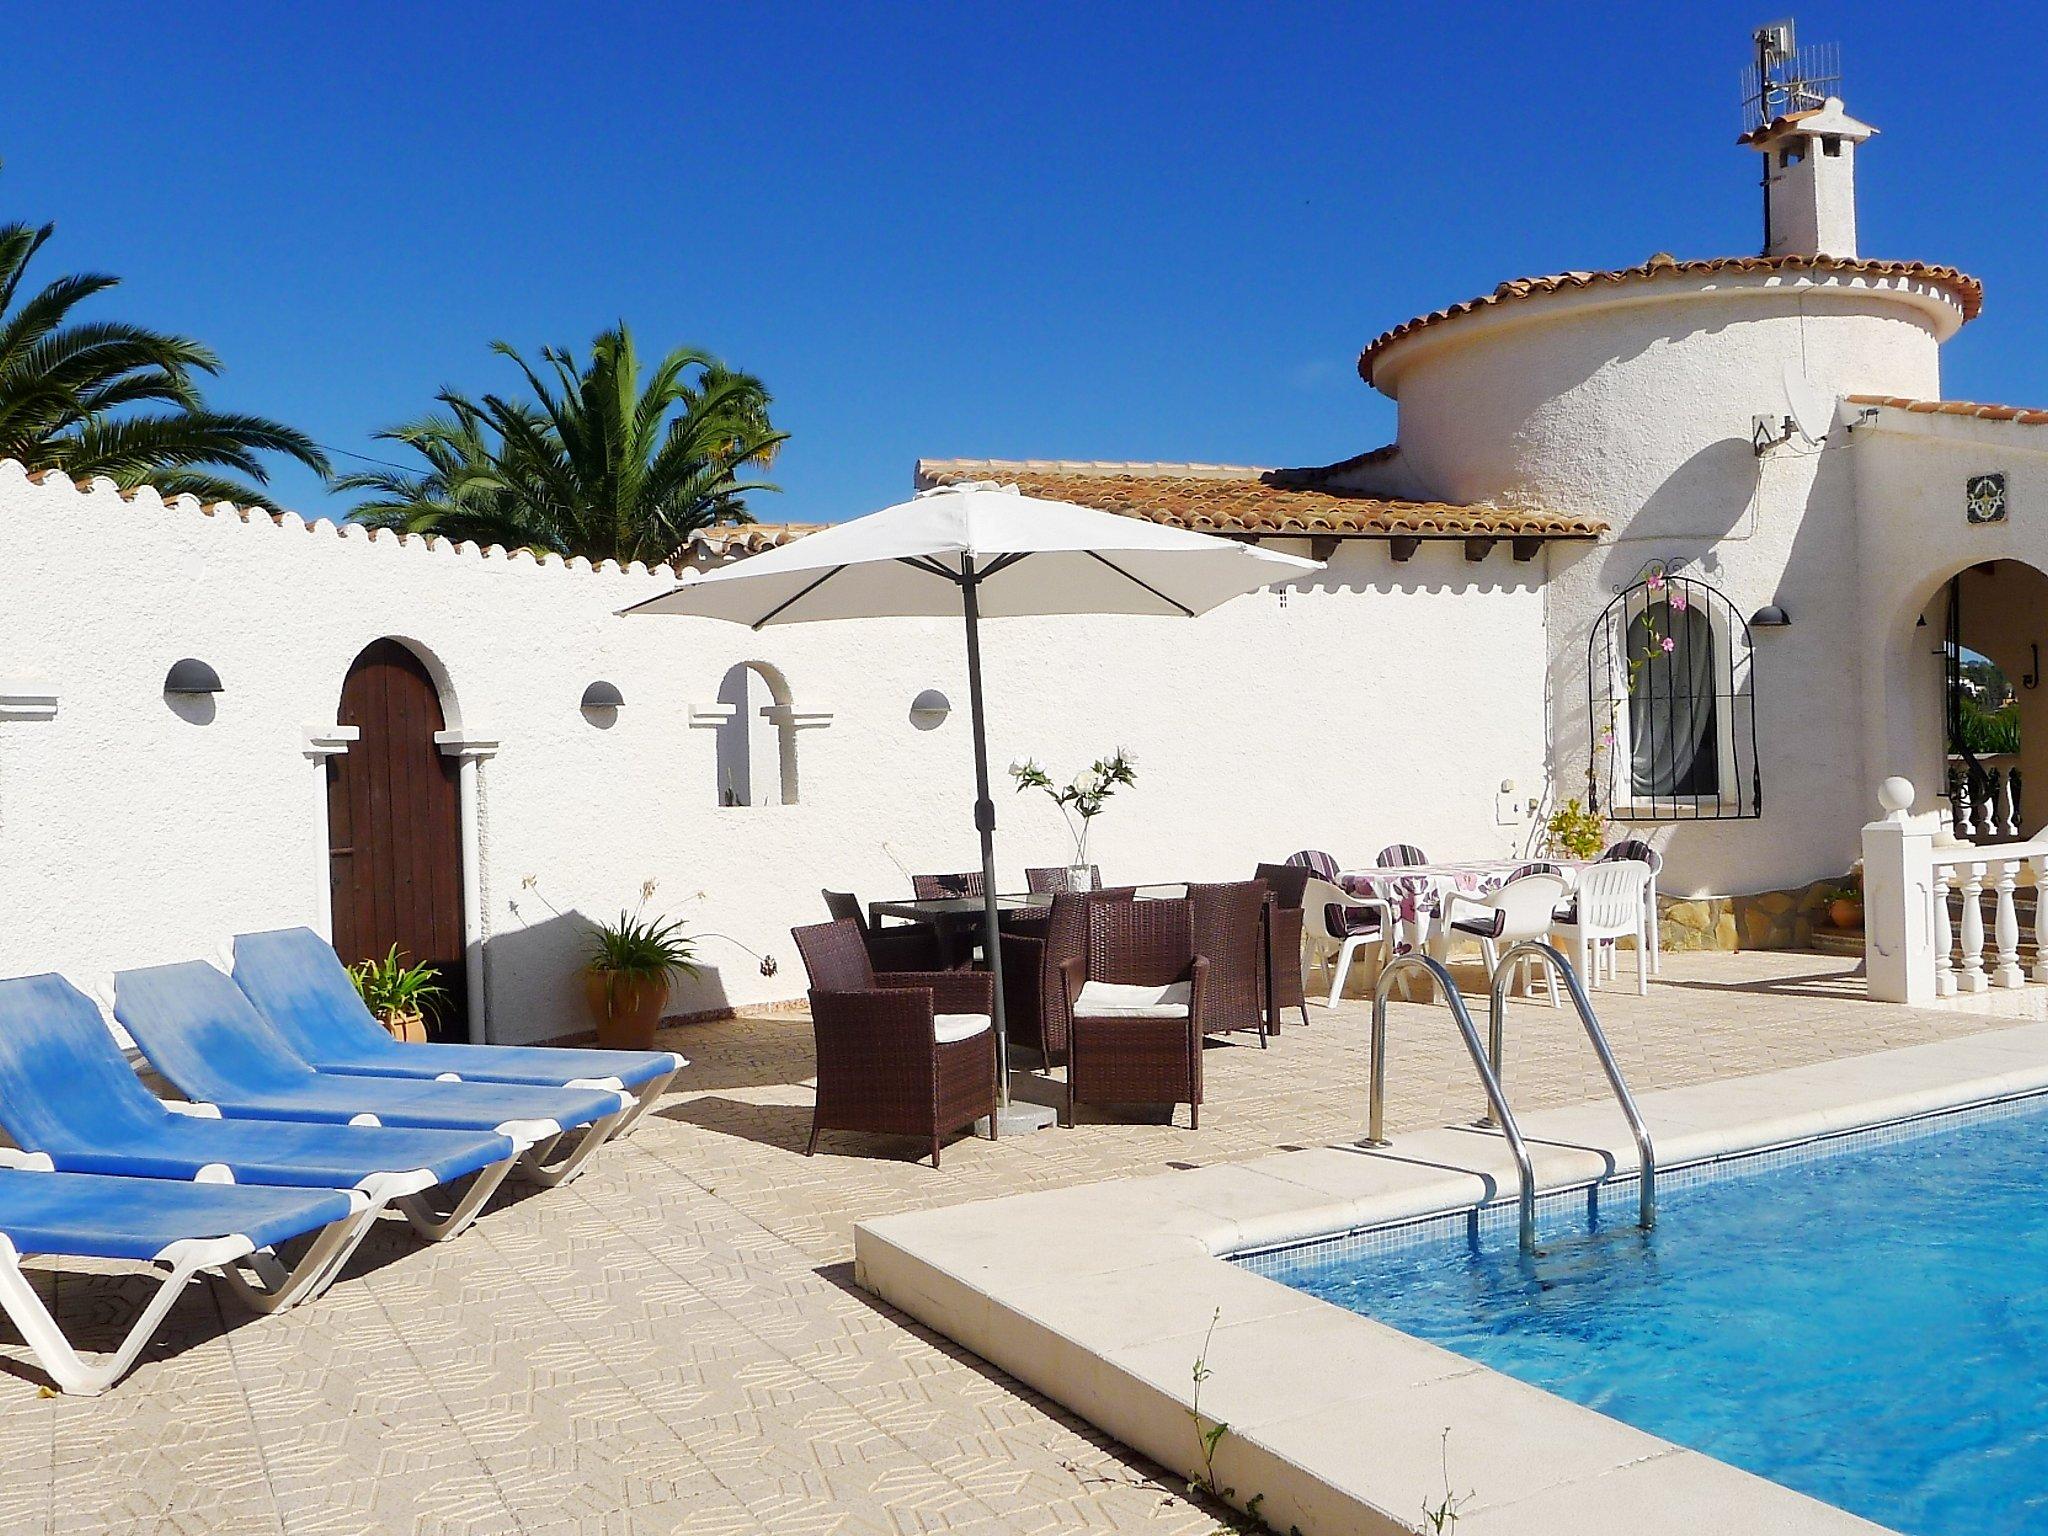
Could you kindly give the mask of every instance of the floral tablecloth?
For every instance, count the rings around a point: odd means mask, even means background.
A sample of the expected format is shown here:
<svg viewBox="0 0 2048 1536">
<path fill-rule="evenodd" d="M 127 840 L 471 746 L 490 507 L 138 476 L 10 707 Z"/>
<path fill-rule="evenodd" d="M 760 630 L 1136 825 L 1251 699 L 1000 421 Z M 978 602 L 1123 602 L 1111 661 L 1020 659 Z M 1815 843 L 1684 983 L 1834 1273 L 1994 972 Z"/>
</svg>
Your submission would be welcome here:
<svg viewBox="0 0 2048 1536">
<path fill-rule="evenodd" d="M 1338 882 L 1348 893 L 1387 901 L 1397 922 L 1407 933 L 1398 946 L 1404 950 L 1421 941 L 1441 911 L 1445 897 L 1453 891 L 1481 897 L 1500 889 L 1518 871 L 1536 863 L 1556 869 L 1570 883 L 1581 865 L 1576 861 L 1506 859 L 1464 861 L 1341 872 Z"/>
</svg>

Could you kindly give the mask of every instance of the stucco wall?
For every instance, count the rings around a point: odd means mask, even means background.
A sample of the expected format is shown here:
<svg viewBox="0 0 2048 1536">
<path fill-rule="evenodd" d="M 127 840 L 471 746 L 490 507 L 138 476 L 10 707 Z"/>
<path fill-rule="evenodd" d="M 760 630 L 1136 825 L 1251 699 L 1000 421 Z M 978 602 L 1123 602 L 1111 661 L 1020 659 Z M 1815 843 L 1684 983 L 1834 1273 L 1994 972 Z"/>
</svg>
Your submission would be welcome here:
<svg viewBox="0 0 2048 1536">
<path fill-rule="evenodd" d="M 408 639 L 444 677 L 450 726 L 503 743 L 480 770 L 488 995 L 494 1039 L 535 1040 L 584 1028 L 574 984 L 584 913 L 614 912 L 654 877 L 656 903 L 782 960 L 772 981 L 732 947 L 706 944 L 707 976 L 676 1001 L 690 1009 L 801 993 L 788 927 L 821 917 L 820 886 L 852 887 L 866 898 L 903 890 L 884 840 L 914 869 L 965 869 L 975 864 L 964 674 L 958 626 L 920 620 L 750 631 L 706 620 L 616 617 L 616 609 L 667 588 L 666 576 L 564 566 L 222 511 L 28 479 L 0 464 L 0 609 L 8 618 L 0 687 L 46 682 L 59 696 L 54 718 L 0 718 L 0 974 L 58 969 L 89 983 L 113 968 L 209 953 L 237 929 L 314 921 L 326 875 L 321 768 L 304 754 L 307 728 L 331 724 L 351 658 L 381 635 Z M 1510 852 L 1526 830 L 1495 821 L 1500 781 L 1536 791 L 1546 754 L 1542 567 L 1435 546 L 1396 566 L 1380 545 L 1352 544 L 1311 587 L 1245 598 L 1201 620 L 1002 621 L 986 633 L 993 762 L 1035 754 L 1060 776 L 1119 743 L 1136 756 L 1141 780 L 1099 822 L 1094 855 L 1115 879 L 1225 878 L 1311 843 L 1357 863 L 1396 839 L 1447 857 Z M 715 730 L 691 725 L 691 706 L 712 706 L 727 668 L 750 658 L 780 669 L 798 712 L 831 715 L 799 736 L 800 804 L 723 810 L 714 804 Z M 1001 868 L 1064 861 L 1057 813 L 998 787 Z M 186 654 L 213 664 L 225 686 L 209 708 L 165 701 L 164 672 Z M 608 730 L 578 710 L 583 687 L 603 677 L 627 700 Z M 912 725 L 910 700 L 936 686 L 956 708 L 937 730 Z"/>
<path fill-rule="evenodd" d="M 1864 784 L 1873 786 L 1889 774 L 1904 774 L 1919 787 L 1923 809 L 1940 790 L 1943 758 L 1940 590 L 1951 577 L 1985 561 L 2010 560 L 2048 571 L 2048 433 L 2040 426 L 1885 410 L 1855 430 L 1854 463 L 1865 550 L 1855 631 L 1862 654 L 1873 659 L 1862 675 L 1866 722 Z M 1971 584 L 1978 603 L 1965 602 L 1965 627 L 1982 630 L 1985 644 L 2017 667 L 2022 639 L 2048 645 L 2048 623 L 2026 594 L 2040 587 L 2016 572 L 2003 611 L 1990 606 L 1991 584 Z M 1964 492 L 1970 476 L 1990 471 L 2006 474 L 2008 515 L 2003 523 L 1972 526 L 1965 517 Z M 2037 826 L 2048 809 L 2048 783 L 2029 775 L 2029 821 Z M 2040 711 L 2022 694 L 2023 723 Z M 1927 630 L 1915 626 L 1923 612 L 1930 618 Z"/>
</svg>

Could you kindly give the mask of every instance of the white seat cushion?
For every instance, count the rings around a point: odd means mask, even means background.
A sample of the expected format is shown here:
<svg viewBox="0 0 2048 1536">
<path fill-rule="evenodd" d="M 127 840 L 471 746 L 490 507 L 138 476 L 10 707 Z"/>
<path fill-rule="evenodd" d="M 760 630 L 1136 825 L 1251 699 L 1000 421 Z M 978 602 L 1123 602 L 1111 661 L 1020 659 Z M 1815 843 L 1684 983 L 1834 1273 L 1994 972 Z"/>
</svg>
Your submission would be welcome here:
<svg viewBox="0 0 2048 1536">
<path fill-rule="evenodd" d="M 956 1014 L 940 1013 L 934 1017 L 935 1038 L 938 1043 L 953 1043 L 971 1038 L 991 1028 L 992 1023 L 990 1015 L 975 1013 L 960 1013 Z"/>
<path fill-rule="evenodd" d="M 1184 981 L 1161 985 L 1123 984 L 1090 981 L 1083 984 L 1073 1008 L 1077 1015 L 1091 1017 L 1184 1018 L 1190 1009 L 1190 983 Z"/>
</svg>

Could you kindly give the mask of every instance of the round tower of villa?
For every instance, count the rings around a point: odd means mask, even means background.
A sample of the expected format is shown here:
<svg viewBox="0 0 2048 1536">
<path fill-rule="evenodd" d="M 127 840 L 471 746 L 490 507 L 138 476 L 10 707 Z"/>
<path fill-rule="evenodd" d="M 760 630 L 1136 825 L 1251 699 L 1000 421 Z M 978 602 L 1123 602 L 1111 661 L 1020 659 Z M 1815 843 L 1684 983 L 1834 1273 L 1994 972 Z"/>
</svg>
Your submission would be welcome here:
<svg viewBox="0 0 2048 1536">
<path fill-rule="evenodd" d="M 1386 492 L 1597 519 L 1607 530 L 1598 543 L 1550 552 L 1546 591 L 1552 796 L 1580 795 L 1657 841 L 1673 893 L 1744 892 L 1786 887 L 1847 864 L 1864 806 L 1842 790 L 1862 779 L 1860 700 L 1840 685 L 1839 638 L 1856 630 L 1855 571 L 1861 535 L 1850 431 L 1869 411 L 1848 398 L 1940 399 L 1939 347 L 1980 309 L 1981 287 L 1955 268 L 1861 256 L 1854 208 L 1855 153 L 1876 131 L 1802 84 L 1788 91 L 1788 106 L 1738 141 L 1762 171 L 1762 235 L 1757 254 L 1687 261 L 1660 254 L 1633 268 L 1522 279 L 1395 327 L 1364 349 L 1360 375 L 1399 403 L 1396 452 L 1374 467 Z M 1683 571 L 1717 596 L 1726 699 L 1688 707 L 1687 718 L 1716 718 L 1715 794 L 1647 810 L 1615 803 L 1643 768 L 1611 762 L 1613 683 L 1592 658 L 1621 594 L 1662 572 Z M 1753 660 L 1745 616 L 1774 615 Z"/>
<path fill-rule="evenodd" d="M 1635 268 L 1513 281 L 1485 296 L 1412 320 L 1376 340 L 1361 357 L 1361 375 L 1399 403 L 1398 460 L 1403 478 L 1450 502 L 1531 502 L 1603 518 L 1618 532 L 1646 513 L 1678 532 L 1746 503 L 1756 480 L 1755 430 L 1760 416 L 1778 433 L 1794 389 L 1828 403 L 1852 394 L 1939 398 L 1938 346 L 1976 313 L 1982 298 L 1977 283 L 1950 268 L 1790 252 L 1780 255 L 1681 262 L 1661 254 Z"/>
</svg>

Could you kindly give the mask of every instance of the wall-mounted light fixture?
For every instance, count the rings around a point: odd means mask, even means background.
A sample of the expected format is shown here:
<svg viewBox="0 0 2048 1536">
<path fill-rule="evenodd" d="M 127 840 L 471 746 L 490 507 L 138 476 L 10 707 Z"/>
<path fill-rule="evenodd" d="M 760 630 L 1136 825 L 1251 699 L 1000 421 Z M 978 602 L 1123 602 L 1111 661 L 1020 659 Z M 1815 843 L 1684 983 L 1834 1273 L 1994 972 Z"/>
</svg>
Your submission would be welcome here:
<svg viewBox="0 0 2048 1536">
<path fill-rule="evenodd" d="M 1778 604 L 1773 603 L 1760 608 L 1749 619 L 1750 628 L 1782 628 L 1790 626 L 1791 620 L 1787 610 Z"/>
<path fill-rule="evenodd" d="M 585 710 L 603 710 L 620 708 L 624 701 L 620 690 L 612 683 L 602 680 L 593 682 L 587 686 L 581 698 L 580 707 Z"/>
<path fill-rule="evenodd" d="M 184 658 L 175 663 L 166 675 L 163 687 L 164 694 L 191 696 L 217 694 L 223 691 L 223 685 L 217 671 L 207 663 L 193 658 Z"/>
<path fill-rule="evenodd" d="M 921 730 L 931 730 L 943 723 L 950 713 L 951 707 L 950 701 L 944 693 L 936 689 L 927 689 L 920 692 L 912 701 L 909 712 L 911 723 Z"/>
</svg>

